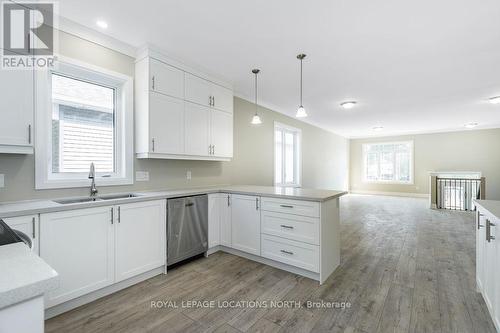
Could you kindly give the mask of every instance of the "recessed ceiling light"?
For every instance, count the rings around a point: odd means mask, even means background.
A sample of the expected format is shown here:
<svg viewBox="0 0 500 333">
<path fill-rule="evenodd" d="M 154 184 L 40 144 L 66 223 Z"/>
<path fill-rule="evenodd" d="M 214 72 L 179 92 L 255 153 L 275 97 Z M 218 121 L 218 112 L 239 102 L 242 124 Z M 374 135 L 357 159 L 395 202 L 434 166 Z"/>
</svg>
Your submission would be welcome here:
<svg viewBox="0 0 500 333">
<path fill-rule="evenodd" d="M 371 128 L 375 131 L 380 131 L 384 129 L 385 128 L 381 126 L 378 126 Z"/>
<path fill-rule="evenodd" d="M 488 102 L 489 101 L 492 104 L 500 104 L 500 96 L 494 96 L 496 97 L 489 98 Z"/>
<path fill-rule="evenodd" d="M 472 123 L 465 124 L 464 126 L 467 128 L 471 129 L 476 127 L 477 125 L 478 127 L 478 123 L 476 123 L 472 122 Z"/>
<path fill-rule="evenodd" d="M 98 20 L 97 22 L 96 20 L 96 25 L 101 28 L 103 29 L 107 29 L 108 27 L 108 26 L 107 22 L 102 20 Z"/>
<path fill-rule="evenodd" d="M 356 106 L 357 102 L 353 101 L 347 101 L 342 103 L 339 105 L 345 109 L 351 109 Z"/>
</svg>

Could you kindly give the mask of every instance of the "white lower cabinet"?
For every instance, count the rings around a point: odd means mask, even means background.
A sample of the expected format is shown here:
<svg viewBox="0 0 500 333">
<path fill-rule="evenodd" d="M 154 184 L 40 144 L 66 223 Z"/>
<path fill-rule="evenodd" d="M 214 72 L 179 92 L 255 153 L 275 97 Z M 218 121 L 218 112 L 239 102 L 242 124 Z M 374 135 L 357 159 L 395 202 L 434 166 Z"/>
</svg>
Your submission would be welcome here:
<svg viewBox="0 0 500 333">
<path fill-rule="evenodd" d="M 252 254 L 260 256 L 260 238 L 261 234 L 260 221 L 260 197 L 243 195 L 231 195 L 232 242 L 232 248 Z"/>
<path fill-rule="evenodd" d="M 33 251 L 39 255 L 39 220 L 38 215 L 29 215 L 27 216 L 23 216 L 7 218 L 3 218 L 4 222 L 12 229 L 20 231 L 24 233 L 29 237 L 30 237 L 33 243 Z"/>
<path fill-rule="evenodd" d="M 114 249 L 115 231 L 112 219 L 112 207 L 98 207 L 93 208 L 50 213 L 40 215 L 40 255 L 59 275 L 60 280 L 58 288 L 46 294 L 46 307 L 50 307 L 67 301 L 110 285 L 114 282 L 114 264 L 115 253 Z"/>
<path fill-rule="evenodd" d="M 208 197 L 208 247 L 211 248 L 220 245 L 220 229 L 221 231 L 220 224 L 221 216 L 220 212 L 221 208 L 221 194 L 217 193 L 215 194 L 209 194 Z"/>
<path fill-rule="evenodd" d="M 263 234 L 262 237 L 262 257 L 270 259 L 314 272 L 319 273 L 319 246 L 308 244 L 287 239 Z"/>
<path fill-rule="evenodd" d="M 115 257 L 116 263 L 115 282 L 119 282 L 164 265 L 166 252 L 165 248 L 166 226 L 166 222 L 166 202 L 163 200 L 126 204 L 115 207 Z"/>
<path fill-rule="evenodd" d="M 497 330 L 500 331 L 500 282 L 498 265 L 498 261 L 500 257 L 500 253 L 499 234 L 497 230 L 500 226 L 500 219 L 499 219 L 485 211 L 478 205 L 478 212 L 476 218 L 476 278 L 478 291 L 482 293 L 484 299 Z"/>
<path fill-rule="evenodd" d="M 231 194 L 221 194 L 220 197 L 220 245 L 228 247 L 232 247 L 232 225 L 231 202 Z"/>
<path fill-rule="evenodd" d="M 165 251 L 166 203 L 164 199 L 113 206 L 108 206 L 43 214 L 40 215 L 40 256 L 53 268 L 58 272 L 60 279 L 60 287 L 46 294 L 46 307 L 51 307 L 165 265 L 166 249 Z"/>
</svg>

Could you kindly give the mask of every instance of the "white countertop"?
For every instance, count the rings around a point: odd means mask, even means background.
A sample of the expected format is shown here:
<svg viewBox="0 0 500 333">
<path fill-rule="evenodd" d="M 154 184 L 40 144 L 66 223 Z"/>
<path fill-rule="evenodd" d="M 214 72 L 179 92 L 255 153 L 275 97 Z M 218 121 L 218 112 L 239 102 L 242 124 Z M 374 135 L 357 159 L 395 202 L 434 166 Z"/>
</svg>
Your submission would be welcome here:
<svg viewBox="0 0 500 333">
<path fill-rule="evenodd" d="M 500 201 L 492 200 L 474 200 L 475 203 L 480 206 L 498 219 L 500 219 Z"/>
<path fill-rule="evenodd" d="M 92 202 L 65 204 L 60 204 L 48 199 L 11 202 L 0 203 L 0 218 L 4 218 L 27 215 L 92 207 L 104 206 L 158 199 L 166 199 L 178 197 L 204 194 L 215 193 L 227 193 L 274 197 L 301 200 L 321 202 L 337 198 L 348 193 L 345 191 L 341 191 L 284 187 L 241 185 L 235 186 L 216 186 L 199 188 L 179 189 L 165 190 L 142 192 L 131 192 L 140 195 L 138 197 L 98 201 Z"/>
<path fill-rule="evenodd" d="M 12 244 L 0 246 L 0 309 L 8 306 L 13 305 L 43 294 L 50 290 L 55 289 L 58 285 L 58 274 L 47 264 L 23 243 Z"/>
</svg>

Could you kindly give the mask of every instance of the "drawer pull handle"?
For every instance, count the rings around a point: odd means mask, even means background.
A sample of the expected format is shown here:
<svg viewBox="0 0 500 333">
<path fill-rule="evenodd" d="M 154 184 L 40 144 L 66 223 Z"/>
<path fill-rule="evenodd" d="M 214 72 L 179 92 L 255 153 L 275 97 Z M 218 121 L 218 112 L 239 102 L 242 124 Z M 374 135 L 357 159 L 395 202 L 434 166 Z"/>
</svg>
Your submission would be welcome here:
<svg viewBox="0 0 500 333">
<path fill-rule="evenodd" d="M 291 255 L 295 254 L 294 253 L 290 251 L 285 250 L 281 250 L 279 251 L 285 254 Z"/>
<path fill-rule="evenodd" d="M 285 208 L 294 208 L 294 206 L 290 205 L 285 205 L 281 204 L 280 207 Z"/>
<path fill-rule="evenodd" d="M 489 244 L 492 241 L 490 240 L 495 240 L 495 236 L 492 236 L 491 233 L 491 229 L 492 225 L 493 227 L 497 225 L 493 223 L 488 219 L 486 219 L 486 239 Z"/>
<path fill-rule="evenodd" d="M 285 225 L 279 225 L 283 228 L 290 229 L 294 229 L 294 227 L 293 226 Z"/>
</svg>

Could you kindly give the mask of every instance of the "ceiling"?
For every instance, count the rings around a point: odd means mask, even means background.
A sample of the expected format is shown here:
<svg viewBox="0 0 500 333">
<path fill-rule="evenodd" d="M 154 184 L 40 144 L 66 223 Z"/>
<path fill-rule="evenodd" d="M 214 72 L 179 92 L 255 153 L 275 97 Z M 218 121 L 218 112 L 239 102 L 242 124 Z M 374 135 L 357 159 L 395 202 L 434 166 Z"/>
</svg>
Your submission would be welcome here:
<svg viewBox="0 0 500 333">
<path fill-rule="evenodd" d="M 304 64 L 304 105 L 310 115 L 305 121 L 348 137 L 359 137 L 456 130 L 464 130 L 464 124 L 472 122 L 480 124 L 477 128 L 500 127 L 500 105 L 489 104 L 486 99 L 500 94 L 500 0 L 325 0 L 304 1 L 288 0 L 196 0 L 156 0 L 142 1 L 120 0 L 64 0 L 59 2 L 61 16 L 109 35 L 137 47 L 150 43 L 164 49 L 168 54 L 189 64 L 194 64 L 233 82 L 236 93 L 243 98 L 254 100 L 252 68 L 260 68 L 259 85 L 259 104 L 294 117 L 299 101 L 299 63 L 295 56 L 302 52 L 307 54 Z M 338 105 L 345 100 L 357 100 L 357 107 L 350 110 L 343 109 Z M 94 22 L 104 19 L 109 25 L 106 30 L 99 29 Z M 373 131 L 374 126 L 383 126 L 383 131 Z"/>
</svg>

